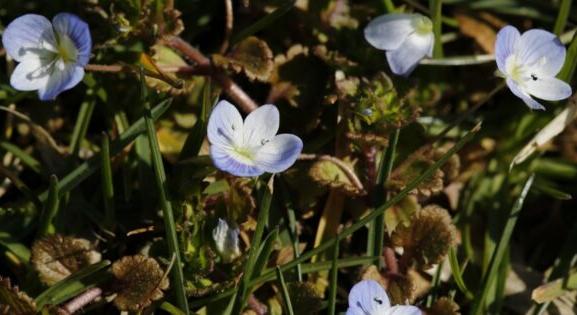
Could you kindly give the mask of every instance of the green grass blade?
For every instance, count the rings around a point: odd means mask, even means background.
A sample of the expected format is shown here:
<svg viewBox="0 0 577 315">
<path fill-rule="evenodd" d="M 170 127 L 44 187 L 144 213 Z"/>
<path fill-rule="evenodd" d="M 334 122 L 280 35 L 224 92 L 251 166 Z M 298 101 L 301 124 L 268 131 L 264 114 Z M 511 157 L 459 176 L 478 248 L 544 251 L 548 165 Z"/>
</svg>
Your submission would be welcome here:
<svg viewBox="0 0 577 315">
<path fill-rule="evenodd" d="M 105 260 L 86 267 L 71 275 L 55 284 L 43 292 L 34 300 L 39 310 L 45 305 L 56 305 L 65 301 L 81 292 L 86 290 L 106 281 L 110 278 L 110 275 L 104 268 L 108 267 L 112 262 Z"/>
<path fill-rule="evenodd" d="M 110 146 L 109 139 L 107 134 L 103 133 L 103 136 L 101 146 L 101 174 L 102 192 L 104 204 L 105 214 L 105 226 L 110 229 L 112 229 L 114 225 L 115 220 L 114 197 L 113 179 L 112 174 L 110 151 Z"/>
<path fill-rule="evenodd" d="M 392 171 L 395 157 L 397 144 L 399 139 L 400 129 L 396 129 L 389 138 L 389 145 L 382 157 L 379 167 L 379 171 L 377 176 L 376 183 L 373 193 L 374 205 L 376 207 L 384 202 L 384 185 L 389 178 Z M 372 255 L 378 257 L 382 257 L 383 253 L 385 229 L 384 214 L 377 216 L 374 222 L 375 226 L 374 233 L 375 231 L 375 246 Z M 379 266 L 381 263 L 379 259 Z"/>
<path fill-rule="evenodd" d="M 336 315 L 336 300 L 338 285 L 338 267 L 337 263 L 339 254 L 339 246 L 340 242 L 337 241 L 334 246 L 331 264 L 330 277 L 329 291 L 328 310 L 328 315 Z M 279 270 L 281 269 L 276 268 Z"/>
<path fill-rule="evenodd" d="M 336 262 L 339 269 L 359 266 L 368 264 L 374 262 L 375 257 L 369 256 L 365 257 L 353 257 L 341 259 Z M 200 307 L 231 296 L 235 294 L 236 290 L 237 289 L 233 288 L 225 291 L 219 294 L 190 302 L 191 307 Z M 321 262 L 306 264 L 302 264 L 302 268 L 303 274 L 314 273 L 329 270 L 332 268 L 332 261 Z M 275 280 L 277 277 L 276 272 L 276 268 L 272 268 L 266 271 L 259 277 L 251 281 L 252 286 L 258 285 L 266 282 Z M 287 270 L 288 269 L 277 266 L 282 271 L 283 269 Z"/>
<path fill-rule="evenodd" d="M 389 13 L 393 13 L 397 10 L 396 9 L 392 0 L 383 0 L 383 3 L 385 8 L 388 14 Z"/>
<path fill-rule="evenodd" d="M 172 287 L 176 296 L 178 307 L 187 314 L 189 314 L 188 302 L 185 291 L 184 282 L 184 278 L 177 235 L 175 222 L 173 212 L 172 205 L 168 198 L 167 187 L 167 180 L 161 155 L 154 125 L 154 119 L 152 111 L 145 104 L 146 108 L 145 119 L 147 135 L 152 153 L 152 159 L 155 178 L 162 210 L 166 234 L 166 240 L 168 244 L 169 254 L 174 255 L 175 261 L 173 268 L 171 269 L 172 279 Z"/>
<path fill-rule="evenodd" d="M 294 0 L 288 0 L 286 3 L 279 7 L 274 11 L 272 13 L 268 14 L 246 28 L 242 30 L 232 38 L 231 43 L 233 45 L 252 35 L 265 28 L 281 17 L 288 12 L 293 8 L 296 1 Z"/>
<path fill-rule="evenodd" d="M 100 161 L 100 154 L 97 154 L 79 166 L 69 173 L 59 181 L 58 188 L 61 195 L 70 191 L 99 169 L 101 164 Z M 117 154 L 145 131 L 145 122 L 143 117 L 129 127 L 125 132 L 120 135 L 118 139 L 111 143 L 110 153 L 112 157 Z M 158 104 L 151 112 L 153 121 L 157 119 L 170 107 L 171 102 L 170 98 Z M 45 191 L 37 198 L 41 201 L 45 201 L 48 196 L 48 191 Z"/>
<path fill-rule="evenodd" d="M 214 102 L 212 98 L 212 81 L 208 78 L 203 89 L 202 106 L 199 118 L 188 136 L 179 155 L 179 160 L 195 157 L 198 155 L 206 134 L 208 115 Z"/>
<path fill-rule="evenodd" d="M 443 49 L 441 38 L 442 34 L 442 0 L 429 0 L 429 4 L 433 23 L 434 43 L 433 54 L 433 58 L 442 58 L 444 54 Z"/>
<path fill-rule="evenodd" d="M 81 105 L 73 131 L 69 147 L 69 152 L 70 150 L 72 156 L 76 157 L 83 139 L 84 139 L 95 107 L 96 102 L 93 96 L 87 96 L 87 98 Z"/>
<path fill-rule="evenodd" d="M 0 149 L 9 152 L 22 161 L 22 163 L 36 173 L 41 175 L 45 175 L 40 162 L 30 155 L 22 150 L 17 146 L 7 141 L 0 141 Z"/>
<path fill-rule="evenodd" d="M 268 234 L 265 238 L 261 247 L 259 251 L 258 257 L 256 261 L 253 269 L 252 278 L 260 276 L 262 272 L 266 267 L 269 260 L 270 255 L 274 248 L 275 242 L 277 241 L 279 233 L 279 229 L 277 226 L 273 231 Z"/>
<path fill-rule="evenodd" d="M 15 239 L 9 234 L 5 232 L 0 232 L 0 246 L 4 247 L 17 257 L 21 263 L 25 265 L 29 263 L 31 255 L 29 248 Z"/>
<path fill-rule="evenodd" d="M 472 300 L 474 297 L 473 293 L 468 289 L 462 276 L 462 272 L 459 264 L 455 248 L 451 247 L 449 253 L 449 261 L 451 269 L 451 273 L 456 284 L 460 291 L 464 294 L 467 299 Z"/>
<path fill-rule="evenodd" d="M 284 302 L 284 309 L 287 315 L 294 315 L 294 313 L 291 300 L 285 281 L 283 274 L 280 268 L 276 267 L 275 269 L 276 271 L 277 279 L 281 288 L 281 290 Z"/>
<path fill-rule="evenodd" d="M 475 315 L 482 314 L 485 304 L 485 299 L 486 299 L 499 271 L 499 269 L 505 254 L 520 212 L 522 208 L 527 195 L 532 185 L 534 179 L 534 175 L 531 175 L 525 183 L 519 196 L 515 202 L 509 215 L 497 244 L 493 252 L 487 271 L 485 275 L 479 292 L 476 296 L 470 314 Z"/>
<path fill-rule="evenodd" d="M 160 305 L 160 307 L 159 308 L 167 312 L 172 315 L 185 315 L 185 313 L 177 307 L 170 303 L 166 301 L 163 301 Z"/>
<path fill-rule="evenodd" d="M 575 71 L 577 64 L 577 32 L 574 36 L 568 49 L 564 65 L 557 77 L 563 81 L 568 82 L 572 81 Z"/>
<path fill-rule="evenodd" d="M 43 236 L 49 234 L 53 234 L 55 231 L 54 227 L 52 223 L 58 212 L 60 203 L 60 196 L 58 188 L 58 178 L 53 174 L 50 178 L 49 191 L 48 198 L 44 206 L 42 215 L 40 219 L 39 226 L 38 235 Z"/>
<path fill-rule="evenodd" d="M 573 0 L 562 0 L 557 17 L 555 23 L 553 31 L 557 36 L 560 36 L 565 28 L 566 25 L 569 17 L 572 1 Z"/>
<path fill-rule="evenodd" d="M 237 294 L 232 310 L 232 314 L 240 314 L 246 302 L 250 289 L 250 282 L 253 276 L 254 268 L 256 264 L 259 250 L 261 246 L 261 242 L 265 227 L 268 222 L 269 212 L 272 196 L 271 188 L 267 185 L 262 185 L 262 192 L 256 229 L 251 242 L 249 253 Z M 269 184 L 272 186 L 274 178 L 273 176 Z"/>
</svg>

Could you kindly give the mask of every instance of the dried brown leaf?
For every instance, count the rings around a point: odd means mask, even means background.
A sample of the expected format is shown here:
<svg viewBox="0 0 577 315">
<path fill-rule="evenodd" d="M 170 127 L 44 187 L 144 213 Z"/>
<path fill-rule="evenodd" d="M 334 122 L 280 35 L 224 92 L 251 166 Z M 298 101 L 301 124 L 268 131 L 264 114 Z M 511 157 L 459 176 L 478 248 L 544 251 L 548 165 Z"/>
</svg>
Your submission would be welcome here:
<svg viewBox="0 0 577 315">
<path fill-rule="evenodd" d="M 457 304 L 452 300 L 446 297 L 442 297 L 437 299 L 431 307 L 427 309 L 427 315 L 460 315 L 459 308 L 458 304 Z"/>
<path fill-rule="evenodd" d="M 456 244 L 456 229 L 447 210 L 437 205 L 429 205 L 416 213 L 411 222 L 410 226 L 399 226 L 393 233 L 391 237 L 391 242 L 396 246 L 400 246 L 404 248 L 404 259 L 415 262 L 420 269 L 426 269 L 440 262 L 447 254 L 450 248 Z"/>
<path fill-rule="evenodd" d="M 212 59 L 214 64 L 219 67 L 231 69 L 238 73 L 243 72 L 251 80 L 258 80 L 264 82 L 268 82 L 273 71 L 274 66 L 273 55 L 271 50 L 266 42 L 257 38 L 257 37 L 252 36 L 245 39 L 233 47 L 232 51 L 226 56 L 215 54 Z"/>
<path fill-rule="evenodd" d="M 64 236 L 56 234 L 56 235 L 47 236 L 38 240 L 33 244 L 32 249 L 31 261 L 38 273 L 41 281 L 47 285 L 52 285 L 65 278 L 86 266 L 99 262 L 101 259 L 101 254 L 95 250 L 93 245 L 86 239 Z"/>
<path fill-rule="evenodd" d="M 459 13 L 454 17 L 457 19 L 460 31 L 465 35 L 473 38 L 476 42 L 485 52 L 490 54 L 494 53 L 494 49 L 496 36 L 496 32 L 487 23 L 472 16 L 463 13 Z"/>
<path fill-rule="evenodd" d="M 153 258 L 139 255 L 133 256 L 126 256 L 115 262 L 112 266 L 112 272 L 117 280 L 116 286 L 117 288 L 117 295 L 114 301 L 115 306 L 120 310 L 125 311 L 138 311 L 148 306 L 154 301 L 158 300 L 164 296 L 163 290 L 166 290 L 169 286 L 169 282 L 164 272 L 158 262 Z"/>
<path fill-rule="evenodd" d="M 9 278 L 2 278 L 0 275 L 0 315 L 32 315 L 37 313 L 36 306 L 32 298 L 24 292 L 19 290 L 17 286 L 12 286 L 11 282 Z"/>
</svg>

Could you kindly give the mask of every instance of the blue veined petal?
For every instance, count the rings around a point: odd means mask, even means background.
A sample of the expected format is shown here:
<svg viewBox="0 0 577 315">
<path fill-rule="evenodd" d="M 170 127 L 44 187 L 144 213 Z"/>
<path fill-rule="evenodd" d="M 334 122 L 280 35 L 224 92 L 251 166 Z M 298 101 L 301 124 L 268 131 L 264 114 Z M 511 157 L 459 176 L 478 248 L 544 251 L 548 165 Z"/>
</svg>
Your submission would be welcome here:
<svg viewBox="0 0 577 315">
<path fill-rule="evenodd" d="M 244 164 L 233 158 L 229 151 L 225 148 L 219 145 L 214 144 L 210 146 L 210 156 L 216 168 L 222 171 L 224 171 L 236 176 L 243 177 L 250 177 L 259 176 L 265 172 L 257 166 Z"/>
<path fill-rule="evenodd" d="M 378 282 L 371 280 L 364 280 L 354 285 L 350 292 L 348 297 L 349 307 L 347 311 L 347 315 L 368 314 L 385 314 L 385 311 L 390 308 L 390 301 L 385 291 Z"/>
<path fill-rule="evenodd" d="M 432 51 L 434 40 L 434 34 L 422 35 L 414 33 L 407 38 L 407 39 L 398 49 L 386 52 L 387 59 L 392 72 L 398 75 L 407 76 L 412 72 L 419 62 L 421 60 L 426 56 L 430 55 Z"/>
<path fill-rule="evenodd" d="M 414 306 L 408 305 L 396 305 L 398 306 L 394 306 L 387 310 L 388 311 L 382 315 L 423 315 L 422 311 L 418 308 Z"/>
<path fill-rule="evenodd" d="M 38 58 L 28 58 L 17 65 L 10 78 L 10 83 L 13 88 L 20 91 L 28 91 L 37 90 L 47 85 L 49 77 L 49 67 L 45 65 L 42 59 Z"/>
<path fill-rule="evenodd" d="M 243 144 L 249 146 L 261 146 L 264 142 L 269 141 L 276 135 L 279 127 L 279 112 L 275 105 L 268 104 L 259 107 L 248 115 L 244 121 L 243 134 Z"/>
<path fill-rule="evenodd" d="M 59 60 L 52 65 L 52 69 L 45 86 L 41 87 L 38 92 L 40 100 L 54 100 L 60 93 L 77 85 L 82 79 L 84 75 L 84 69 L 81 67 L 71 63 L 65 63 Z"/>
<path fill-rule="evenodd" d="M 370 44 L 376 48 L 384 50 L 393 50 L 399 48 L 411 33 L 415 31 L 412 21 L 415 15 L 407 14 L 385 14 L 387 15 L 382 15 L 374 19 L 368 24 L 364 30 L 364 34 L 365 38 Z"/>
<path fill-rule="evenodd" d="M 547 31 L 539 29 L 532 29 L 522 34 L 518 41 L 515 51 L 516 54 L 522 64 L 539 69 L 539 72 L 553 76 L 559 72 L 564 63 L 566 50 L 563 45 L 555 35 Z"/>
<path fill-rule="evenodd" d="M 303 144 L 300 138 L 291 134 L 279 134 L 263 145 L 256 151 L 255 160 L 255 164 L 257 165 L 266 172 L 275 173 L 283 172 L 295 163 L 302 150 Z"/>
<path fill-rule="evenodd" d="M 84 66 L 88 63 L 91 54 L 92 42 L 91 36 L 88 24 L 75 15 L 68 13 L 60 13 L 53 18 L 53 25 L 56 32 L 67 35 L 74 43 L 78 51 L 77 62 L 79 65 Z"/>
<path fill-rule="evenodd" d="M 221 100 L 213 109 L 210 115 L 207 128 L 207 134 L 209 142 L 214 145 L 229 146 L 234 146 L 234 144 L 242 144 L 243 121 L 241 115 L 234 105 L 225 100 Z"/>
<path fill-rule="evenodd" d="M 34 14 L 26 14 L 12 21 L 6 28 L 2 37 L 2 43 L 8 55 L 18 62 L 23 61 L 26 56 L 31 54 L 36 55 L 39 50 L 55 50 L 56 42 L 51 24 L 49 20 L 42 16 Z"/>
<path fill-rule="evenodd" d="M 572 92 L 571 86 L 565 82 L 559 79 L 552 77 L 541 77 L 537 80 L 528 80 L 525 84 L 525 91 L 529 94 L 538 98 L 545 100 L 553 101 L 562 100 L 567 98 L 571 96 Z"/>
<path fill-rule="evenodd" d="M 505 26 L 498 32 L 495 43 L 495 56 L 498 68 L 502 73 L 506 73 L 506 63 L 507 57 L 513 53 L 518 41 L 521 36 L 519 32 L 516 27 L 510 26 Z"/>
<path fill-rule="evenodd" d="M 529 94 L 521 90 L 517 84 L 512 79 L 508 78 L 506 80 L 507 85 L 513 94 L 522 99 L 525 103 L 528 106 L 532 109 L 537 110 L 545 110 L 545 107 L 532 98 Z"/>
</svg>

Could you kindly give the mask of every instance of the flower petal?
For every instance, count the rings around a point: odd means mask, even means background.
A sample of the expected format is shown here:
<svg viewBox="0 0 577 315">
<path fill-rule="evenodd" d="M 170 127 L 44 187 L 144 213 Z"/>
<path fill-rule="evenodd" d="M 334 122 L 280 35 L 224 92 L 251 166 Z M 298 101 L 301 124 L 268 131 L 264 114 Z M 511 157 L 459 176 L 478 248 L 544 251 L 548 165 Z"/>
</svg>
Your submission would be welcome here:
<svg viewBox="0 0 577 315">
<path fill-rule="evenodd" d="M 225 262 L 230 262 L 241 255 L 239 244 L 239 234 L 240 232 L 238 228 L 234 228 L 228 224 L 226 220 L 219 218 L 217 225 L 212 232 L 213 239 L 215 243 L 217 251 L 221 256 Z"/>
<path fill-rule="evenodd" d="M 547 31 L 539 29 L 532 29 L 522 34 L 517 44 L 515 52 L 521 63 L 527 66 L 538 69 L 538 72 L 542 75 L 555 76 L 560 70 L 564 63 L 566 52 L 565 46 L 563 45 L 555 35 Z"/>
<path fill-rule="evenodd" d="M 10 84 L 14 89 L 22 91 L 28 91 L 37 90 L 47 85 L 49 77 L 49 67 L 45 65 L 42 59 L 36 58 L 26 58 L 25 60 L 17 65 L 12 74 L 10 80 Z"/>
<path fill-rule="evenodd" d="M 384 50 L 393 50 L 399 48 L 411 33 L 415 31 L 413 24 L 414 15 L 408 14 L 385 14 L 387 15 L 382 15 L 374 19 L 368 24 L 364 30 L 364 34 L 365 38 L 370 44 L 376 48 Z"/>
<path fill-rule="evenodd" d="M 78 59 L 77 61 L 79 65 L 84 66 L 87 64 L 90 58 L 92 43 L 91 36 L 88 24 L 80 19 L 78 16 L 68 13 L 60 13 L 53 18 L 54 29 L 60 34 L 65 34 L 73 41 L 78 51 Z"/>
<path fill-rule="evenodd" d="M 387 311 L 384 315 L 422 315 L 422 311 L 418 308 L 414 306 L 408 305 L 396 305 L 398 306 L 394 306 L 387 310 Z"/>
<path fill-rule="evenodd" d="M 47 75 L 48 79 L 45 85 L 38 90 L 40 100 L 54 100 L 60 93 L 73 87 L 79 83 L 84 76 L 84 70 L 83 68 L 71 63 L 65 63 L 60 60 L 58 60 L 50 67 L 52 71 Z"/>
<path fill-rule="evenodd" d="M 225 100 L 221 100 L 213 109 L 210 115 L 207 128 L 207 134 L 209 142 L 213 145 L 228 146 L 240 145 L 242 140 L 243 121 L 241 115 L 234 105 Z"/>
<path fill-rule="evenodd" d="M 355 285 L 351 290 L 348 297 L 349 307 L 347 311 L 347 315 L 355 314 L 385 314 L 385 311 L 390 308 L 390 301 L 385 291 L 378 282 L 371 280 L 363 280 Z"/>
<path fill-rule="evenodd" d="M 434 38 L 434 34 L 420 35 L 413 32 L 407 39 L 397 50 L 387 51 L 386 55 L 392 72 L 398 75 L 407 76 L 412 72 L 419 62 L 422 59 L 426 56 L 430 56 L 432 52 Z"/>
<path fill-rule="evenodd" d="M 241 162 L 233 158 L 231 152 L 226 148 L 219 145 L 210 145 L 210 156 L 216 168 L 220 169 L 219 170 L 227 172 L 235 176 L 244 177 L 251 177 L 258 176 L 264 173 L 265 171 L 254 165 L 249 165 Z"/>
<path fill-rule="evenodd" d="M 552 77 L 543 77 L 536 80 L 530 80 L 526 81 L 525 90 L 529 94 L 541 99 L 547 100 L 554 101 L 565 99 L 572 95 L 572 91 L 570 85 L 563 81 L 559 79 Z"/>
<path fill-rule="evenodd" d="M 260 147 L 257 151 L 255 157 L 255 164 L 257 165 L 266 172 L 275 173 L 283 172 L 295 163 L 302 150 L 303 144 L 300 138 L 291 134 L 279 134 L 271 140 Z"/>
<path fill-rule="evenodd" d="M 249 146 L 260 146 L 264 144 L 264 142 L 269 141 L 275 136 L 278 131 L 279 125 L 279 112 L 275 105 L 266 104 L 253 111 L 246 117 L 243 128 L 243 144 Z"/>
<path fill-rule="evenodd" d="M 495 56 L 498 67 L 501 72 L 506 73 L 506 63 L 507 57 L 511 55 L 514 51 L 516 45 L 518 41 L 521 36 L 519 32 L 516 27 L 510 26 L 505 26 L 498 32 L 495 43 Z"/>
<path fill-rule="evenodd" d="M 2 37 L 2 43 L 6 50 L 7 54 L 15 60 L 19 62 L 23 60 L 25 56 L 38 54 L 38 50 L 48 50 L 55 51 L 56 42 L 52 27 L 52 25 L 49 20 L 42 16 L 34 14 L 26 14 L 12 21 L 6 28 Z"/>
<path fill-rule="evenodd" d="M 506 81 L 507 84 L 512 93 L 523 100 L 527 106 L 528 106 L 532 109 L 539 110 L 545 110 L 545 107 L 536 101 L 527 93 L 521 90 L 519 87 L 512 79 L 508 78 Z"/>
</svg>

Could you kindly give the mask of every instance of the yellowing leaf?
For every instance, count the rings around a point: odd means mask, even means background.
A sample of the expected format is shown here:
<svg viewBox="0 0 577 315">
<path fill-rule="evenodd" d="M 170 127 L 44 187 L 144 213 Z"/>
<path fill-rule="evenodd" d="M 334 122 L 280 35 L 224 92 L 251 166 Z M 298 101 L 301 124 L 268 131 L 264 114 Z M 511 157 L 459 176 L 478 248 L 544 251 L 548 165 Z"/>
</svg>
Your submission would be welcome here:
<svg viewBox="0 0 577 315">
<path fill-rule="evenodd" d="M 409 195 L 393 206 L 385 211 L 384 215 L 385 225 L 390 236 L 398 225 L 402 224 L 406 226 L 410 223 L 412 215 L 420 210 L 420 206 L 415 196 Z"/>
<path fill-rule="evenodd" d="M 312 178 L 315 181 L 322 185 L 332 188 L 338 189 L 347 194 L 352 195 L 360 195 L 364 193 L 362 189 L 351 176 L 356 176 L 353 172 L 353 166 L 341 160 L 335 159 L 331 160 L 320 160 L 315 162 L 309 170 L 309 174 Z M 348 168 L 352 174 L 347 175 L 343 168 Z"/>
</svg>

